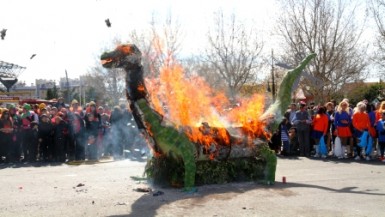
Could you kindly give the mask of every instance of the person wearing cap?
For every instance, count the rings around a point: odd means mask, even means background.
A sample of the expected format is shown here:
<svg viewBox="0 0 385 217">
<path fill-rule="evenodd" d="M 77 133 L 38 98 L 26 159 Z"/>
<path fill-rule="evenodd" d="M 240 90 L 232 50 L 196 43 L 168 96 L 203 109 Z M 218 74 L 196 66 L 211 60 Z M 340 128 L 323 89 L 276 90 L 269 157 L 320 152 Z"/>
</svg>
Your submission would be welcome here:
<svg viewBox="0 0 385 217">
<path fill-rule="evenodd" d="M 3 108 L 1 116 L 0 119 L 0 162 L 2 161 L 2 157 L 5 157 L 7 163 L 11 161 L 11 147 L 12 143 L 13 127 L 13 121 L 9 113 L 8 109 Z"/>
<path fill-rule="evenodd" d="M 44 103 L 39 103 L 41 104 L 37 105 L 38 106 L 38 110 L 35 112 L 40 116 L 43 109 L 46 109 L 46 104 Z"/>
<path fill-rule="evenodd" d="M 23 157 L 24 155 L 23 161 L 28 161 L 35 162 L 36 160 L 38 147 L 37 146 L 37 141 L 34 140 L 34 133 L 32 129 L 32 122 L 33 122 L 38 124 L 39 119 L 37 115 L 37 114 L 32 111 L 31 110 L 31 106 L 28 104 L 24 104 L 23 109 L 23 113 L 21 117 L 22 125 L 21 129 L 22 143 Z"/>
<path fill-rule="evenodd" d="M 385 112 L 384 110 L 381 114 L 381 119 L 378 120 L 376 127 L 376 129 L 378 133 L 378 142 L 379 150 L 380 154 L 379 159 L 381 162 L 385 162 L 384 154 L 385 146 Z"/>
<path fill-rule="evenodd" d="M 305 102 L 301 101 L 300 104 L 300 109 L 297 111 L 293 120 L 294 125 L 296 128 L 300 151 L 300 156 L 303 156 L 310 157 L 310 130 L 312 122 L 311 118 L 307 110 Z"/>
</svg>

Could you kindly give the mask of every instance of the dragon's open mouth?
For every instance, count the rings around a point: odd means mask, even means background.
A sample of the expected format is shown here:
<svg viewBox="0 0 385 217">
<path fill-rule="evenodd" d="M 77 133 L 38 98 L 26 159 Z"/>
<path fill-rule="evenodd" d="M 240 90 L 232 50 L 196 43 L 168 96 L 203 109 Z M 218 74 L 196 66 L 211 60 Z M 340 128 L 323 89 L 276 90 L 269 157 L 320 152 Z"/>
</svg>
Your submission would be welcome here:
<svg viewBox="0 0 385 217">
<path fill-rule="evenodd" d="M 114 60 L 111 58 L 107 58 L 109 59 L 103 59 L 101 60 L 101 64 L 104 65 L 112 62 Z"/>
</svg>

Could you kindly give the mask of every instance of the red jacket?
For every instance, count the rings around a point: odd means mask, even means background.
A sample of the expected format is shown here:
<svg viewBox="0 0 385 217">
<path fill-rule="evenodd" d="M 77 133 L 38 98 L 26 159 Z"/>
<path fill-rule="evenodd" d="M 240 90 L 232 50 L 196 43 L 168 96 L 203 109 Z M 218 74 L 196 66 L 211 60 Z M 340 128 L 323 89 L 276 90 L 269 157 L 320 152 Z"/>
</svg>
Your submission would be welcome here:
<svg viewBox="0 0 385 217">
<path fill-rule="evenodd" d="M 324 134 L 324 136 L 327 132 L 329 124 L 329 120 L 327 115 L 325 114 L 316 114 L 313 120 L 313 130 L 323 132 Z"/>
<path fill-rule="evenodd" d="M 369 129 L 371 124 L 370 123 L 369 115 L 365 112 L 356 112 L 355 114 L 354 112 L 352 119 L 353 119 L 352 122 L 354 128 L 361 131 Z"/>
</svg>

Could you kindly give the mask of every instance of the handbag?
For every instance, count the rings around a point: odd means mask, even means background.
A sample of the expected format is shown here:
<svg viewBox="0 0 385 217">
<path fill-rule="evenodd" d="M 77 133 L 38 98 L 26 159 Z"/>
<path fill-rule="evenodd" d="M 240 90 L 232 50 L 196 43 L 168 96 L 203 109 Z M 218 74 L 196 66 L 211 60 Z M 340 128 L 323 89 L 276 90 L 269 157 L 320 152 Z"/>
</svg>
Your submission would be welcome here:
<svg viewBox="0 0 385 217">
<path fill-rule="evenodd" d="M 337 136 L 335 139 L 334 145 L 334 149 L 333 152 L 334 156 L 338 157 L 342 157 L 343 156 L 342 151 L 342 146 L 340 137 Z"/>
<path fill-rule="evenodd" d="M 323 135 L 320 139 L 319 144 L 319 153 L 322 155 L 327 155 L 328 151 L 324 140 L 324 136 Z"/>
</svg>

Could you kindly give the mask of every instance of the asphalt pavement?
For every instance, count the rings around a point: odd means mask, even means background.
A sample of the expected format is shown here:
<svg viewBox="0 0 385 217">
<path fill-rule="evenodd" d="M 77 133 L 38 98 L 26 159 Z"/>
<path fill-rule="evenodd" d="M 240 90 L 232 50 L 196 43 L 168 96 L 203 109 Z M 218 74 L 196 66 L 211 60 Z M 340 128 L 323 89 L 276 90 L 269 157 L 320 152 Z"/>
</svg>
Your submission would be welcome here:
<svg viewBox="0 0 385 217">
<path fill-rule="evenodd" d="M 351 159 L 345 159 L 339 160 L 334 158 L 320 159 L 307 158 L 303 157 L 279 158 L 278 162 L 275 186 L 265 186 L 253 182 L 198 186 L 198 192 L 190 194 L 183 192 L 179 189 L 154 186 L 142 178 L 146 160 L 139 157 L 132 156 L 128 159 L 121 160 L 105 159 L 99 162 L 79 162 L 70 164 L 36 163 L 0 164 L 0 196 L 0 216 L 125 216 L 136 216 L 140 217 L 155 216 L 235 216 L 350 216 L 385 216 L 385 164 L 378 161 L 355 161 Z"/>
</svg>

